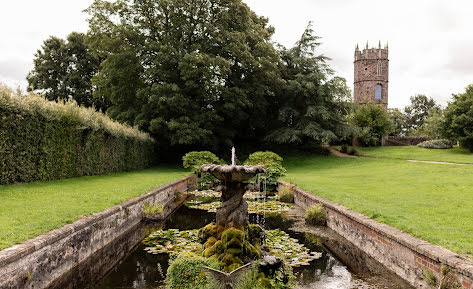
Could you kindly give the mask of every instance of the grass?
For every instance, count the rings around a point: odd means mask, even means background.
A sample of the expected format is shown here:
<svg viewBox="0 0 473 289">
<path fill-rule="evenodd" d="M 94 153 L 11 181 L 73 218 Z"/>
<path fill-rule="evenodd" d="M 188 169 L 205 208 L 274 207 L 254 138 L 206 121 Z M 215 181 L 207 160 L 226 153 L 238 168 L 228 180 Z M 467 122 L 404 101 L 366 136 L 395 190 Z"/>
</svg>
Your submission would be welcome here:
<svg viewBox="0 0 473 289">
<path fill-rule="evenodd" d="M 437 161 L 444 162 L 460 163 L 473 164 L 473 153 L 470 153 L 467 149 L 460 147 L 455 147 L 451 149 L 428 149 L 415 146 L 401 146 L 397 147 L 371 147 L 367 148 L 359 147 L 356 148 L 359 154 L 369 156 L 380 158 L 398 159 L 407 160 Z"/>
<path fill-rule="evenodd" d="M 189 173 L 183 169 L 168 167 L 150 169 L 123 173 L 67 179 L 48 182 L 37 182 L 25 184 L 0 186 L 0 250 L 25 241 L 39 235 L 73 222 L 83 217 L 99 212 L 165 184 L 185 176 Z"/>
<path fill-rule="evenodd" d="M 341 204 L 376 220 L 398 228 L 417 237 L 460 253 L 473 254 L 473 219 L 471 215 L 473 204 L 473 166 L 458 166 L 408 162 L 401 160 L 390 159 L 344 158 L 305 155 L 289 157 L 285 159 L 284 165 L 287 169 L 287 175 L 284 179 L 297 185 L 304 189 L 327 199 Z"/>
</svg>

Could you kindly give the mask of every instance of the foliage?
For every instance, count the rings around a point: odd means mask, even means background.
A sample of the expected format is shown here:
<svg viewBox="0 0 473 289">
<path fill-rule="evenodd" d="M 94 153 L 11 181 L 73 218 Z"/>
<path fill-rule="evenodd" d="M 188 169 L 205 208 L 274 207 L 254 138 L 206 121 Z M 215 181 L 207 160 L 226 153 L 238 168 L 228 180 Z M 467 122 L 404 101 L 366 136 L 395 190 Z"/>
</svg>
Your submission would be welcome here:
<svg viewBox="0 0 473 289">
<path fill-rule="evenodd" d="M 264 201 L 248 201 L 248 213 L 267 213 L 282 212 L 287 211 L 294 208 L 294 206 L 273 200 L 268 200 Z M 222 204 L 219 200 L 211 203 L 193 202 L 188 202 L 188 206 L 191 208 L 205 210 L 209 212 L 216 212 L 216 209 Z"/>
<path fill-rule="evenodd" d="M 259 152 L 252 153 L 248 158 L 245 164 L 250 165 L 267 165 L 276 163 L 277 164 L 281 164 L 283 160 L 283 158 L 274 152 L 268 151 L 262 152 L 264 151 L 257 151 Z"/>
<path fill-rule="evenodd" d="M 51 100 L 68 100 L 73 99 L 80 105 L 88 107 L 94 106 L 97 109 L 106 110 L 106 103 L 101 99 L 92 97 L 92 93 L 93 89 L 91 79 L 99 70 L 99 59 L 94 53 L 89 46 L 84 43 L 84 33 L 73 32 L 67 36 L 67 41 L 56 37 L 51 37 L 45 40 L 40 50 L 39 49 L 35 55 L 33 70 L 27 75 L 28 85 L 28 90 L 37 92 L 43 94 L 46 99 Z"/>
<path fill-rule="evenodd" d="M 111 102 L 110 115 L 134 124 L 156 136 L 158 146 L 164 150 L 184 151 L 205 148 L 216 150 L 226 149 L 235 143 L 256 141 L 266 130 L 267 125 L 273 123 L 273 113 L 276 102 L 274 88 L 280 81 L 278 69 L 278 55 L 271 42 L 273 28 L 268 25 L 268 20 L 258 16 L 239 0 L 220 1 L 214 0 L 167 1 L 129 1 L 125 0 L 111 1 L 97 0 L 87 9 L 90 29 L 86 40 L 104 60 L 99 75 L 92 81 L 98 88 L 94 95 L 106 98 Z"/>
<path fill-rule="evenodd" d="M 262 152 L 264 151 L 261 151 L 250 154 L 247 160 L 244 164 L 247 165 L 263 165 L 266 170 L 265 178 L 266 184 L 272 187 L 275 187 L 277 183 L 277 180 L 285 174 L 286 170 L 282 165 L 283 158 L 277 154 L 273 152 L 268 151 Z"/>
<path fill-rule="evenodd" d="M 219 269 L 218 264 L 208 259 L 191 252 L 184 252 L 177 257 L 170 265 L 167 272 L 167 284 L 170 289 L 208 289 L 212 288 L 210 283 L 207 279 L 204 272 L 201 271 L 202 266 L 206 266 L 212 268 Z"/>
<path fill-rule="evenodd" d="M 151 234 L 145 238 L 142 243 L 148 247 L 144 249 L 149 253 L 155 254 L 159 254 L 166 253 L 171 255 L 175 257 L 176 256 L 183 252 L 190 251 L 198 253 L 199 251 L 201 254 L 201 244 L 199 243 L 198 230 L 180 231 L 176 229 L 171 229 L 167 230 L 159 230 Z"/>
<path fill-rule="evenodd" d="M 305 217 L 313 222 L 318 222 L 316 223 L 323 222 L 324 222 L 326 218 L 326 213 L 322 205 L 318 204 L 306 209 L 305 213 Z"/>
<path fill-rule="evenodd" d="M 473 152 L 473 85 L 469 85 L 466 89 L 465 93 L 453 95 L 453 100 L 446 109 L 444 119 L 445 117 L 442 127 L 446 137 L 450 139 L 458 139 L 461 145 Z"/>
<path fill-rule="evenodd" d="M 394 109 L 388 109 L 388 114 L 391 122 L 393 126 L 393 130 L 391 131 L 390 135 L 395 136 L 402 136 L 406 135 L 407 131 L 407 116 L 398 109 L 396 108 L 392 108 Z"/>
<path fill-rule="evenodd" d="M 320 37 L 315 36 L 310 22 L 299 40 L 291 50 L 280 46 L 281 69 L 281 75 L 284 82 L 280 92 L 281 104 L 279 108 L 278 122 L 275 127 L 266 138 L 267 141 L 280 144 L 301 144 L 329 142 L 352 134 L 351 126 L 346 123 L 345 118 L 349 113 L 351 108 L 350 91 L 344 79 L 339 77 L 330 78 L 333 74 L 327 63 L 328 58 L 323 55 L 317 55 L 316 50 L 320 44 Z"/>
<path fill-rule="evenodd" d="M 144 204 L 144 212 L 146 216 L 153 216 L 158 215 L 163 213 L 164 206 L 160 203 L 153 205 L 147 202 L 145 203 Z"/>
<path fill-rule="evenodd" d="M 208 151 L 194 151 L 188 153 L 182 157 L 183 163 L 184 168 L 190 168 L 193 173 L 199 175 L 200 175 L 200 167 L 205 164 L 220 164 L 221 162 L 219 158 L 214 154 Z"/>
<path fill-rule="evenodd" d="M 146 170 L 76 178 L 71 178 L 47 182 L 36 182 L 18 185 L 6 185 L 0 186 L 0 198 L 1 202 L 0 217 L 0 250 L 22 242 L 74 222 L 80 218 L 101 212 L 108 208 L 140 195 L 185 176 L 186 171 L 177 167 L 161 167 Z"/>
<path fill-rule="evenodd" d="M 431 140 L 425 141 L 417 145 L 418 147 L 436 149 L 449 149 L 453 147 L 452 142 L 448 140 L 443 139 L 439 139 L 437 140 Z"/>
<path fill-rule="evenodd" d="M 219 180 L 208 173 L 200 173 L 200 167 L 205 164 L 223 164 L 223 161 L 219 159 L 216 155 L 208 151 L 195 151 L 188 153 L 182 157 L 183 163 L 184 168 L 190 168 L 193 173 L 199 175 L 199 183 L 202 188 L 207 188 L 212 185 L 219 183 Z"/>
<path fill-rule="evenodd" d="M 302 244 L 298 243 L 296 239 L 291 238 L 288 234 L 283 231 L 278 229 L 274 230 L 269 230 L 265 232 L 266 242 L 265 244 L 269 250 L 270 253 L 281 258 L 289 265 L 293 267 L 297 267 L 309 265 L 310 262 L 321 257 L 321 253 L 316 252 L 312 252 L 308 249 Z"/>
<path fill-rule="evenodd" d="M 278 197 L 281 202 L 289 203 L 293 203 L 294 201 L 294 193 L 292 192 L 292 188 L 286 185 L 284 185 L 280 187 L 279 186 Z"/>
<path fill-rule="evenodd" d="M 23 95 L 14 94 L 11 90 L 0 86 L 0 184 L 41 180 L 49 180 L 88 175 L 93 175 L 138 169 L 149 167 L 154 159 L 153 152 L 153 139 L 148 135 L 136 129 L 114 122 L 104 115 L 91 108 L 79 107 L 75 102 L 55 103 L 33 94 Z"/>
<path fill-rule="evenodd" d="M 421 94 L 414 96 L 410 98 L 411 104 L 404 108 L 406 119 L 406 128 L 408 135 L 412 131 L 417 129 L 423 125 L 425 119 L 429 116 L 432 109 L 437 108 L 437 105 L 433 99 Z"/>
<path fill-rule="evenodd" d="M 347 144 L 344 144 L 340 146 L 340 152 L 351 155 L 356 155 L 357 153 L 356 149 L 352 146 L 348 146 Z"/>
<path fill-rule="evenodd" d="M 358 136 L 359 140 L 361 140 L 364 145 L 369 146 L 374 146 L 379 145 L 382 137 L 389 134 L 392 130 L 392 124 L 386 111 L 379 105 L 373 103 L 368 100 L 365 105 L 359 105 L 355 112 L 352 120 L 353 124 L 361 128 L 361 130 Z"/>
<path fill-rule="evenodd" d="M 462 166 L 407 162 L 413 156 L 433 160 L 437 157 L 446 161 L 450 159 L 473 162 L 473 154 L 466 153 L 464 149 L 430 150 L 413 146 L 409 147 L 389 147 L 369 148 L 370 152 L 380 151 L 384 158 L 344 158 L 303 155 L 299 156 L 285 157 L 285 165 L 288 169 L 288 173 L 283 179 L 297 185 L 304 190 L 363 214 L 427 241 L 444 247 L 459 253 L 473 253 L 473 244 L 470 240 L 473 233 L 473 220 L 470 213 L 473 202 L 471 195 L 473 179 L 469 177 L 473 172 L 473 166 Z M 409 152 L 402 160 L 388 159 L 390 152 L 404 151 Z M 392 157 L 400 157 L 399 154 Z"/>
<path fill-rule="evenodd" d="M 429 115 L 424 119 L 424 123 L 417 129 L 411 132 L 411 135 L 427 136 L 432 139 L 441 139 L 444 135 L 442 128 L 443 123 L 444 119 L 444 110 L 436 107 L 431 110 Z"/>
</svg>

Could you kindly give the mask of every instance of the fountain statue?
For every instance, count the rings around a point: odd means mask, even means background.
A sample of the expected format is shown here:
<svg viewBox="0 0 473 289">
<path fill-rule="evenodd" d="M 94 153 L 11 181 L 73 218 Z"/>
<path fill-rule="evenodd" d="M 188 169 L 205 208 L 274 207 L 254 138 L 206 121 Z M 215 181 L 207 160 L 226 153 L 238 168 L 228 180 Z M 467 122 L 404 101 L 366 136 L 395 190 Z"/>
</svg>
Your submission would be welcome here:
<svg viewBox="0 0 473 289">
<path fill-rule="evenodd" d="M 246 191 L 247 186 L 244 182 L 254 177 L 258 174 L 266 172 L 264 166 L 249 166 L 237 165 L 236 162 L 235 148 L 233 146 L 232 151 L 232 165 L 223 165 L 208 164 L 201 167 L 201 172 L 209 173 L 218 179 L 222 181 L 223 185 L 222 196 L 222 204 L 217 208 L 216 215 L 216 223 L 224 228 L 228 228 L 232 227 L 242 229 L 248 225 L 248 205 L 243 197 Z"/>
</svg>

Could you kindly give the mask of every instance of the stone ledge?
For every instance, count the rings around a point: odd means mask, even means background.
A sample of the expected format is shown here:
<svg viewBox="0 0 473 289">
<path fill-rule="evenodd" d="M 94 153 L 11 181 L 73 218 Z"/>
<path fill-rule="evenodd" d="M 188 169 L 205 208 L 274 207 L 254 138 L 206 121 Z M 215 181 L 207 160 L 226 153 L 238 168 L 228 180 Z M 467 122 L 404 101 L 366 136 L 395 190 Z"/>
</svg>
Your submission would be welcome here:
<svg viewBox="0 0 473 289">
<path fill-rule="evenodd" d="M 56 242 L 74 233 L 92 225 L 118 212 L 123 211 L 127 208 L 139 202 L 147 199 L 185 181 L 189 182 L 193 178 L 193 174 L 160 187 L 142 195 L 129 200 L 121 204 L 76 221 L 72 224 L 65 225 L 62 228 L 56 229 L 29 240 L 25 242 L 0 251 L 0 267 L 4 266 Z"/>
<path fill-rule="evenodd" d="M 294 191 L 315 202 L 323 205 L 324 207 L 334 211 L 357 223 L 362 225 L 379 234 L 419 254 L 427 257 L 433 260 L 447 265 L 455 269 L 460 273 L 470 278 L 473 278 L 473 261 L 458 254 L 444 248 L 440 246 L 431 244 L 425 241 L 412 236 L 386 224 L 380 223 L 361 214 L 336 203 L 326 200 L 302 189 L 290 183 L 282 181 L 278 181 L 278 184 L 290 186 Z"/>
</svg>

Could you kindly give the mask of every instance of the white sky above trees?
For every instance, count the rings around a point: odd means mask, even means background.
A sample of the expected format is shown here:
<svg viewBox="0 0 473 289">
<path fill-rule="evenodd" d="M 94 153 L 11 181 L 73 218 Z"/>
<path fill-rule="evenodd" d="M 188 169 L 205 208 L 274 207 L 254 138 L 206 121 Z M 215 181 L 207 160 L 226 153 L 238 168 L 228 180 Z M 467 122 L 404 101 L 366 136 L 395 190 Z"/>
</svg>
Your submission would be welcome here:
<svg viewBox="0 0 473 289">
<path fill-rule="evenodd" d="M 470 13 L 473 9 L 473 0 L 402 0 L 392 1 L 370 0 L 244 0 L 257 14 L 267 17 L 276 30 L 273 40 L 290 48 L 298 39 L 309 21 L 313 21 L 315 33 L 323 38 L 320 52 L 333 59 L 330 63 L 336 74 L 346 78 L 351 88 L 353 83 L 353 56 L 355 45 L 365 46 L 368 39 L 370 46 L 377 46 L 380 39 L 383 44 L 389 41 L 390 55 L 389 107 L 403 107 L 409 103 L 409 97 L 416 94 L 425 94 L 443 105 L 451 98 L 451 94 L 463 92 L 466 86 L 473 83 L 473 18 Z M 32 69 L 34 54 L 45 39 L 52 35 L 63 38 L 72 31 L 87 32 L 86 14 L 81 11 L 91 4 L 92 0 L 18 0 L 14 1 L 2 1 L 0 13 L 0 81 L 12 87 L 26 88 L 26 75 Z"/>
</svg>

